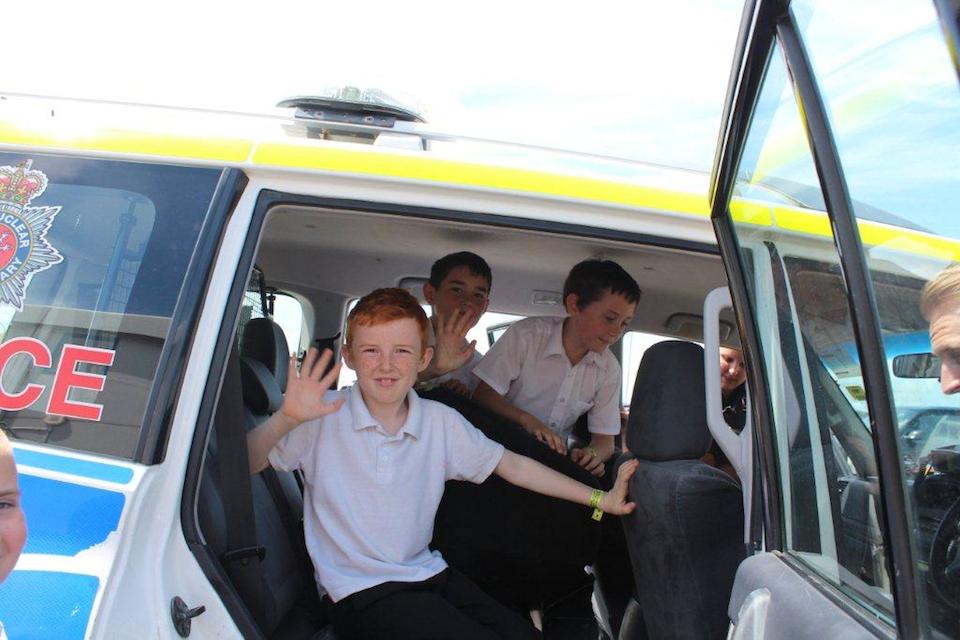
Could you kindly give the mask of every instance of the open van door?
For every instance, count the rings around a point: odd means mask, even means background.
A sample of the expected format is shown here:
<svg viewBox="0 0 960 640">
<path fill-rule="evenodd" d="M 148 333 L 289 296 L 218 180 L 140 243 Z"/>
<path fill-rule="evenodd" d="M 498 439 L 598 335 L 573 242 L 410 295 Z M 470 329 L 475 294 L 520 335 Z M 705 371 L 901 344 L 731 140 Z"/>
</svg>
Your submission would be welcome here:
<svg viewBox="0 0 960 640">
<path fill-rule="evenodd" d="M 960 97 L 956 55 L 960 4 L 952 1 L 900 0 L 879 6 L 870 1 L 760 0 L 746 4 L 712 179 L 712 217 L 725 264 L 747 359 L 753 430 L 753 495 L 750 540 L 757 552 L 739 568 L 729 608 L 734 637 L 956 637 L 960 632 L 960 442 L 942 442 L 919 463 L 905 464 L 898 415 L 909 416 L 913 407 L 957 407 L 959 395 L 945 395 L 935 380 L 895 375 L 887 348 L 899 338 L 928 331 L 919 305 L 924 284 L 960 256 L 960 215 Z"/>
</svg>

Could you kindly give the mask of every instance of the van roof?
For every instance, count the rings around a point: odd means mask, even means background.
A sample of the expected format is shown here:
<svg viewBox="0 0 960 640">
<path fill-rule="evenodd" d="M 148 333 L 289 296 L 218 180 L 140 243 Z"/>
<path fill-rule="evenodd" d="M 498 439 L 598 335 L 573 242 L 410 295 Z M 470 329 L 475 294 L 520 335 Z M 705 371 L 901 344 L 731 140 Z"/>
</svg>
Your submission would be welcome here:
<svg viewBox="0 0 960 640">
<path fill-rule="evenodd" d="M 41 152 L 84 152 L 99 156 L 146 160 L 171 159 L 204 165 L 283 170 L 311 174 L 351 174 L 533 195 L 557 200 L 585 202 L 707 220 L 710 216 L 708 173 L 629 160 L 436 132 L 416 122 L 399 121 L 395 127 L 296 118 L 289 108 L 258 114 L 0 93 L 0 148 L 34 147 Z M 760 189 L 764 199 L 735 197 L 731 210 L 735 220 L 810 236 L 830 237 L 832 233 L 825 213 L 800 206 L 778 192 Z M 873 245 L 895 242 L 898 248 L 940 259 L 960 260 L 960 242 L 875 221 L 860 220 L 863 242 Z M 418 140 L 420 149 L 401 141 L 399 149 L 394 143 L 403 138 Z M 332 133 L 317 137 L 316 128 Z"/>
</svg>

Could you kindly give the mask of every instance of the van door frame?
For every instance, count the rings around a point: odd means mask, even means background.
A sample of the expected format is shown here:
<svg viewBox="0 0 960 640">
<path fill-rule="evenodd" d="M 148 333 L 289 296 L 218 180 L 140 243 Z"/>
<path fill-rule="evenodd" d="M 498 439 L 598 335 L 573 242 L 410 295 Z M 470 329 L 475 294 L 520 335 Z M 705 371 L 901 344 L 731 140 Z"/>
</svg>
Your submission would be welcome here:
<svg viewBox="0 0 960 640">
<path fill-rule="evenodd" d="M 895 413 L 872 283 L 833 134 L 811 65 L 789 7 L 791 0 L 752 0 L 745 6 L 737 55 L 726 102 L 711 181 L 711 216 L 725 263 L 749 366 L 750 387 L 757 424 L 757 449 L 763 457 L 764 503 L 768 510 L 764 519 L 767 548 L 783 550 L 782 505 L 775 463 L 775 449 L 772 443 L 770 397 L 759 382 L 766 379 L 758 334 L 729 207 L 739 165 L 774 43 L 780 44 L 797 98 L 824 199 L 842 269 L 856 342 L 860 356 L 872 429 L 871 433 L 880 476 L 884 549 L 891 575 L 897 630 L 902 637 L 915 638 L 921 634 L 918 600 L 918 578 L 912 556 L 912 515 L 900 466 Z M 941 0 L 936 3 L 944 29 L 956 52 L 960 4 L 955 0 Z"/>
</svg>

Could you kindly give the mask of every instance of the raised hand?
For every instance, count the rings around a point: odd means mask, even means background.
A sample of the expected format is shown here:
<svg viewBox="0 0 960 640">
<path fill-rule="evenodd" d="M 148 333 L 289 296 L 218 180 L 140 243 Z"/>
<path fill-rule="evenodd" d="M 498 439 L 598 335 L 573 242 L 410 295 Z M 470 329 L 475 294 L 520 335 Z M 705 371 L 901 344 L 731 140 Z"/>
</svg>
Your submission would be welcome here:
<svg viewBox="0 0 960 640">
<path fill-rule="evenodd" d="M 469 361 L 475 351 L 476 340 L 465 344 L 465 336 L 476 321 L 476 314 L 470 309 L 461 308 L 454 312 L 451 316 L 446 318 L 438 313 L 435 327 L 436 341 L 434 353 L 430 368 L 433 377 L 439 376 L 459 368 Z"/>
<path fill-rule="evenodd" d="M 297 371 L 295 356 L 291 356 L 288 367 L 288 378 L 287 387 L 280 413 L 291 423 L 296 424 L 328 415 L 338 410 L 345 400 L 344 397 L 330 404 L 324 402 L 324 394 L 338 378 L 341 364 L 337 363 L 326 375 L 322 375 L 334 357 L 332 351 L 326 348 L 321 356 L 316 348 L 311 347 L 304 359 L 300 371 Z"/>
<path fill-rule="evenodd" d="M 612 489 L 604 495 L 601 501 L 600 506 L 604 512 L 619 515 L 630 513 L 635 509 L 636 505 L 632 502 L 628 502 L 628 484 L 629 480 L 639 466 L 639 460 L 633 459 L 622 464 L 618 470 L 616 481 Z"/>
</svg>

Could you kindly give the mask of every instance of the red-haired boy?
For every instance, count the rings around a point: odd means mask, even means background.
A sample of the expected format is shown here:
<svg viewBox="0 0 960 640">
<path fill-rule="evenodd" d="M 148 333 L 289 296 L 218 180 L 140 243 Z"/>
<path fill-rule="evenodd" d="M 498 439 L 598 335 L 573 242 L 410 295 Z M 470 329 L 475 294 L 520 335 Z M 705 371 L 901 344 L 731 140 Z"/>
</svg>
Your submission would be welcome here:
<svg viewBox="0 0 960 640">
<path fill-rule="evenodd" d="M 487 596 L 467 578 L 447 566 L 440 554 L 429 549 L 435 516 L 447 479 L 483 482 L 492 472 L 524 488 L 620 514 L 632 511 L 635 505 L 627 502 L 626 485 L 636 463 L 623 465 L 614 489 L 607 495 L 508 450 L 487 438 L 450 407 L 418 397 L 412 387 L 433 354 L 427 345 L 428 319 L 414 297 L 403 289 L 379 289 L 361 299 L 349 316 L 343 354 L 345 363 L 357 372 L 357 385 L 334 393 L 326 391 L 338 375 L 339 365 L 323 376 L 332 354 L 309 352 L 298 375 L 293 358 L 283 408 L 248 435 L 251 473 L 271 464 L 280 470 L 302 469 L 306 486 L 305 533 L 318 584 L 328 597 L 328 606 L 338 638 L 515 638 L 538 637 L 532 624 Z"/>
</svg>

